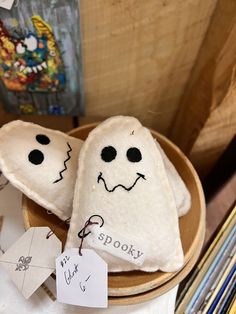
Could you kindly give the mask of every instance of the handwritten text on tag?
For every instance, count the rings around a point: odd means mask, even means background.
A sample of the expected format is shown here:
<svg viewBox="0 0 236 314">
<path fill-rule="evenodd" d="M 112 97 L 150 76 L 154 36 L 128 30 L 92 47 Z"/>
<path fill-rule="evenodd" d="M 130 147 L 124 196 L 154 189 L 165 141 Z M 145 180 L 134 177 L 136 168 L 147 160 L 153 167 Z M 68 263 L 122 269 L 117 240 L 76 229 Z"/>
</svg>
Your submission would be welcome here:
<svg viewBox="0 0 236 314">
<path fill-rule="evenodd" d="M 17 242 L 12 245 L 0 258 L 0 266 L 3 266 L 8 272 L 12 280 L 27 300 L 52 273 L 55 269 L 55 258 L 61 254 L 61 242 L 53 233 L 48 239 L 47 236 L 50 230 L 48 227 L 35 227 L 27 230 Z"/>
<path fill-rule="evenodd" d="M 56 259 L 56 274 L 57 298 L 59 302 L 69 304 L 87 307 L 107 308 L 108 293 L 107 288 L 108 284 L 107 280 L 107 265 L 103 259 L 92 250 L 86 249 L 82 249 L 82 256 L 79 255 L 79 250 L 74 248 L 66 250 L 66 251 Z"/>
<path fill-rule="evenodd" d="M 15 0 L 0 0 L 0 8 L 4 8 L 10 10 L 11 9 L 13 4 Z"/>
<path fill-rule="evenodd" d="M 145 260 L 146 254 L 146 249 L 143 245 L 132 240 L 133 239 L 128 239 L 116 233 L 109 229 L 104 227 L 100 227 L 96 225 L 90 227 L 91 234 L 87 238 L 88 243 L 91 247 L 105 251 L 115 256 L 125 260 L 136 265 L 141 266 Z"/>
</svg>

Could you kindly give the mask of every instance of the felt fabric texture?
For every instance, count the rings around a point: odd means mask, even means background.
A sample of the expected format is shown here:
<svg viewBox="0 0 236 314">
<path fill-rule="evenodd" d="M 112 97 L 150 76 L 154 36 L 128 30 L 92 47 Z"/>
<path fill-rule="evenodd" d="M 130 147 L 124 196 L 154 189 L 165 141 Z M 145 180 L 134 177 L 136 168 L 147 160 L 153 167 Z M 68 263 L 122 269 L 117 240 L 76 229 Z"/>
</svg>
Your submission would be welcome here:
<svg viewBox="0 0 236 314">
<path fill-rule="evenodd" d="M 103 216 L 104 226 L 112 229 L 115 233 L 120 234 L 127 239 L 127 244 L 132 244 L 132 240 L 147 247 L 147 256 L 142 266 L 140 267 L 123 260 L 101 250 L 97 250 L 99 254 L 108 264 L 109 271 L 113 272 L 139 269 L 145 271 L 155 271 L 159 269 L 168 272 L 176 271 L 182 267 L 184 262 L 183 252 L 180 238 L 176 202 L 167 175 L 160 148 L 158 147 L 149 130 L 142 126 L 138 120 L 132 117 L 117 116 L 108 119 L 91 131 L 82 148 L 79 155 L 79 164 L 73 204 L 73 209 L 66 247 L 79 247 L 80 241 L 77 235 L 79 230 L 83 228 L 84 224 L 90 216 L 95 214 Z M 84 240 L 83 247 L 89 247 L 88 235 Z"/>
<path fill-rule="evenodd" d="M 0 168 L 9 181 L 17 188 L 30 198 L 45 208 L 52 211 L 56 215 L 63 220 L 70 217 L 76 176 L 78 158 L 78 154 L 83 142 L 81 140 L 73 138 L 61 132 L 45 128 L 35 124 L 19 121 L 17 120 L 4 125 L 0 130 Z"/>
<path fill-rule="evenodd" d="M 0 313 L 4 314 L 87 314 L 149 314 L 158 313 L 173 314 L 177 289 L 177 286 L 163 295 L 147 302 L 140 304 L 124 306 L 111 306 L 107 309 L 103 309 L 85 308 L 54 302 L 45 291 L 43 287 L 41 287 L 27 300 L 23 297 L 10 279 L 8 274 L 0 266 Z M 8 184 L 0 192 L 0 247 L 5 251 L 18 240 L 21 235 L 25 232 L 24 223 L 21 211 L 21 193 L 10 184 Z M 55 280 L 50 276 L 45 283 L 45 287 L 49 288 L 53 296 L 56 296 L 56 285 Z M 2 175 L 0 178 L 0 185 L 5 184 L 6 180 Z M 1 224 L 1 216 L 3 216 L 2 226 Z M 0 258 L 2 254 L 0 249 Z"/>
<path fill-rule="evenodd" d="M 168 180 L 170 184 L 171 189 L 172 189 L 175 200 L 178 213 L 179 218 L 180 217 L 186 214 L 189 210 L 191 206 L 191 197 L 189 192 L 185 184 L 174 166 L 168 158 L 158 142 L 156 141 L 157 148 L 158 148 L 161 154 L 163 160 L 167 175 Z"/>
</svg>

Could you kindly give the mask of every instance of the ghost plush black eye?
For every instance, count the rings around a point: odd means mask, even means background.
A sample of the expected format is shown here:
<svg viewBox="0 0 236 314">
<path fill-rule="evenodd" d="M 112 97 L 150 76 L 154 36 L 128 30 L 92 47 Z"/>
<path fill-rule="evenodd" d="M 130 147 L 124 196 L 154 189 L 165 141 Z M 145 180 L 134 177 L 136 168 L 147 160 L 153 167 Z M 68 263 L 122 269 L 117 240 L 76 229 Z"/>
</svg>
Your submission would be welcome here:
<svg viewBox="0 0 236 314">
<path fill-rule="evenodd" d="M 132 147 L 128 149 L 126 155 L 129 161 L 132 162 L 137 162 L 141 161 L 142 157 L 142 155 L 139 149 L 135 147 Z"/>
<path fill-rule="evenodd" d="M 29 153 L 28 158 L 31 163 L 35 165 L 38 165 L 42 163 L 44 159 L 44 157 L 43 153 L 39 150 L 35 149 L 36 150 L 33 150 Z"/>
<path fill-rule="evenodd" d="M 37 142 L 43 145 L 48 145 L 50 143 L 50 139 L 48 138 L 49 137 L 43 134 L 39 134 L 35 136 L 37 137 L 36 138 Z"/>
<path fill-rule="evenodd" d="M 108 147 L 104 147 L 101 152 L 101 156 L 102 160 L 106 162 L 110 162 L 116 158 L 117 153 L 116 149 L 112 146 L 106 146 Z"/>
</svg>

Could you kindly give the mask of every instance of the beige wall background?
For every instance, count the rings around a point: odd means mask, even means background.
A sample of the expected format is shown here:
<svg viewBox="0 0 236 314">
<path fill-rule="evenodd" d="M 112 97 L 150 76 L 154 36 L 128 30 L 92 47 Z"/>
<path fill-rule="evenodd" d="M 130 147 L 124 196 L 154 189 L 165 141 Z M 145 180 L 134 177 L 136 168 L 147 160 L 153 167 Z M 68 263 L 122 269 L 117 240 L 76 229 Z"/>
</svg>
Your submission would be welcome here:
<svg viewBox="0 0 236 314">
<path fill-rule="evenodd" d="M 173 1 L 165 0 L 84 0 L 80 2 L 83 36 L 84 77 L 86 106 L 86 114 L 90 116 L 104 116 L 120 114 L 136 116 L 146 125 L 167 135 L 174 118 L 178 110 L 179 102 L 185 88 L 200 48 L 217 0 L 177 0 Z"/>
</svg>

